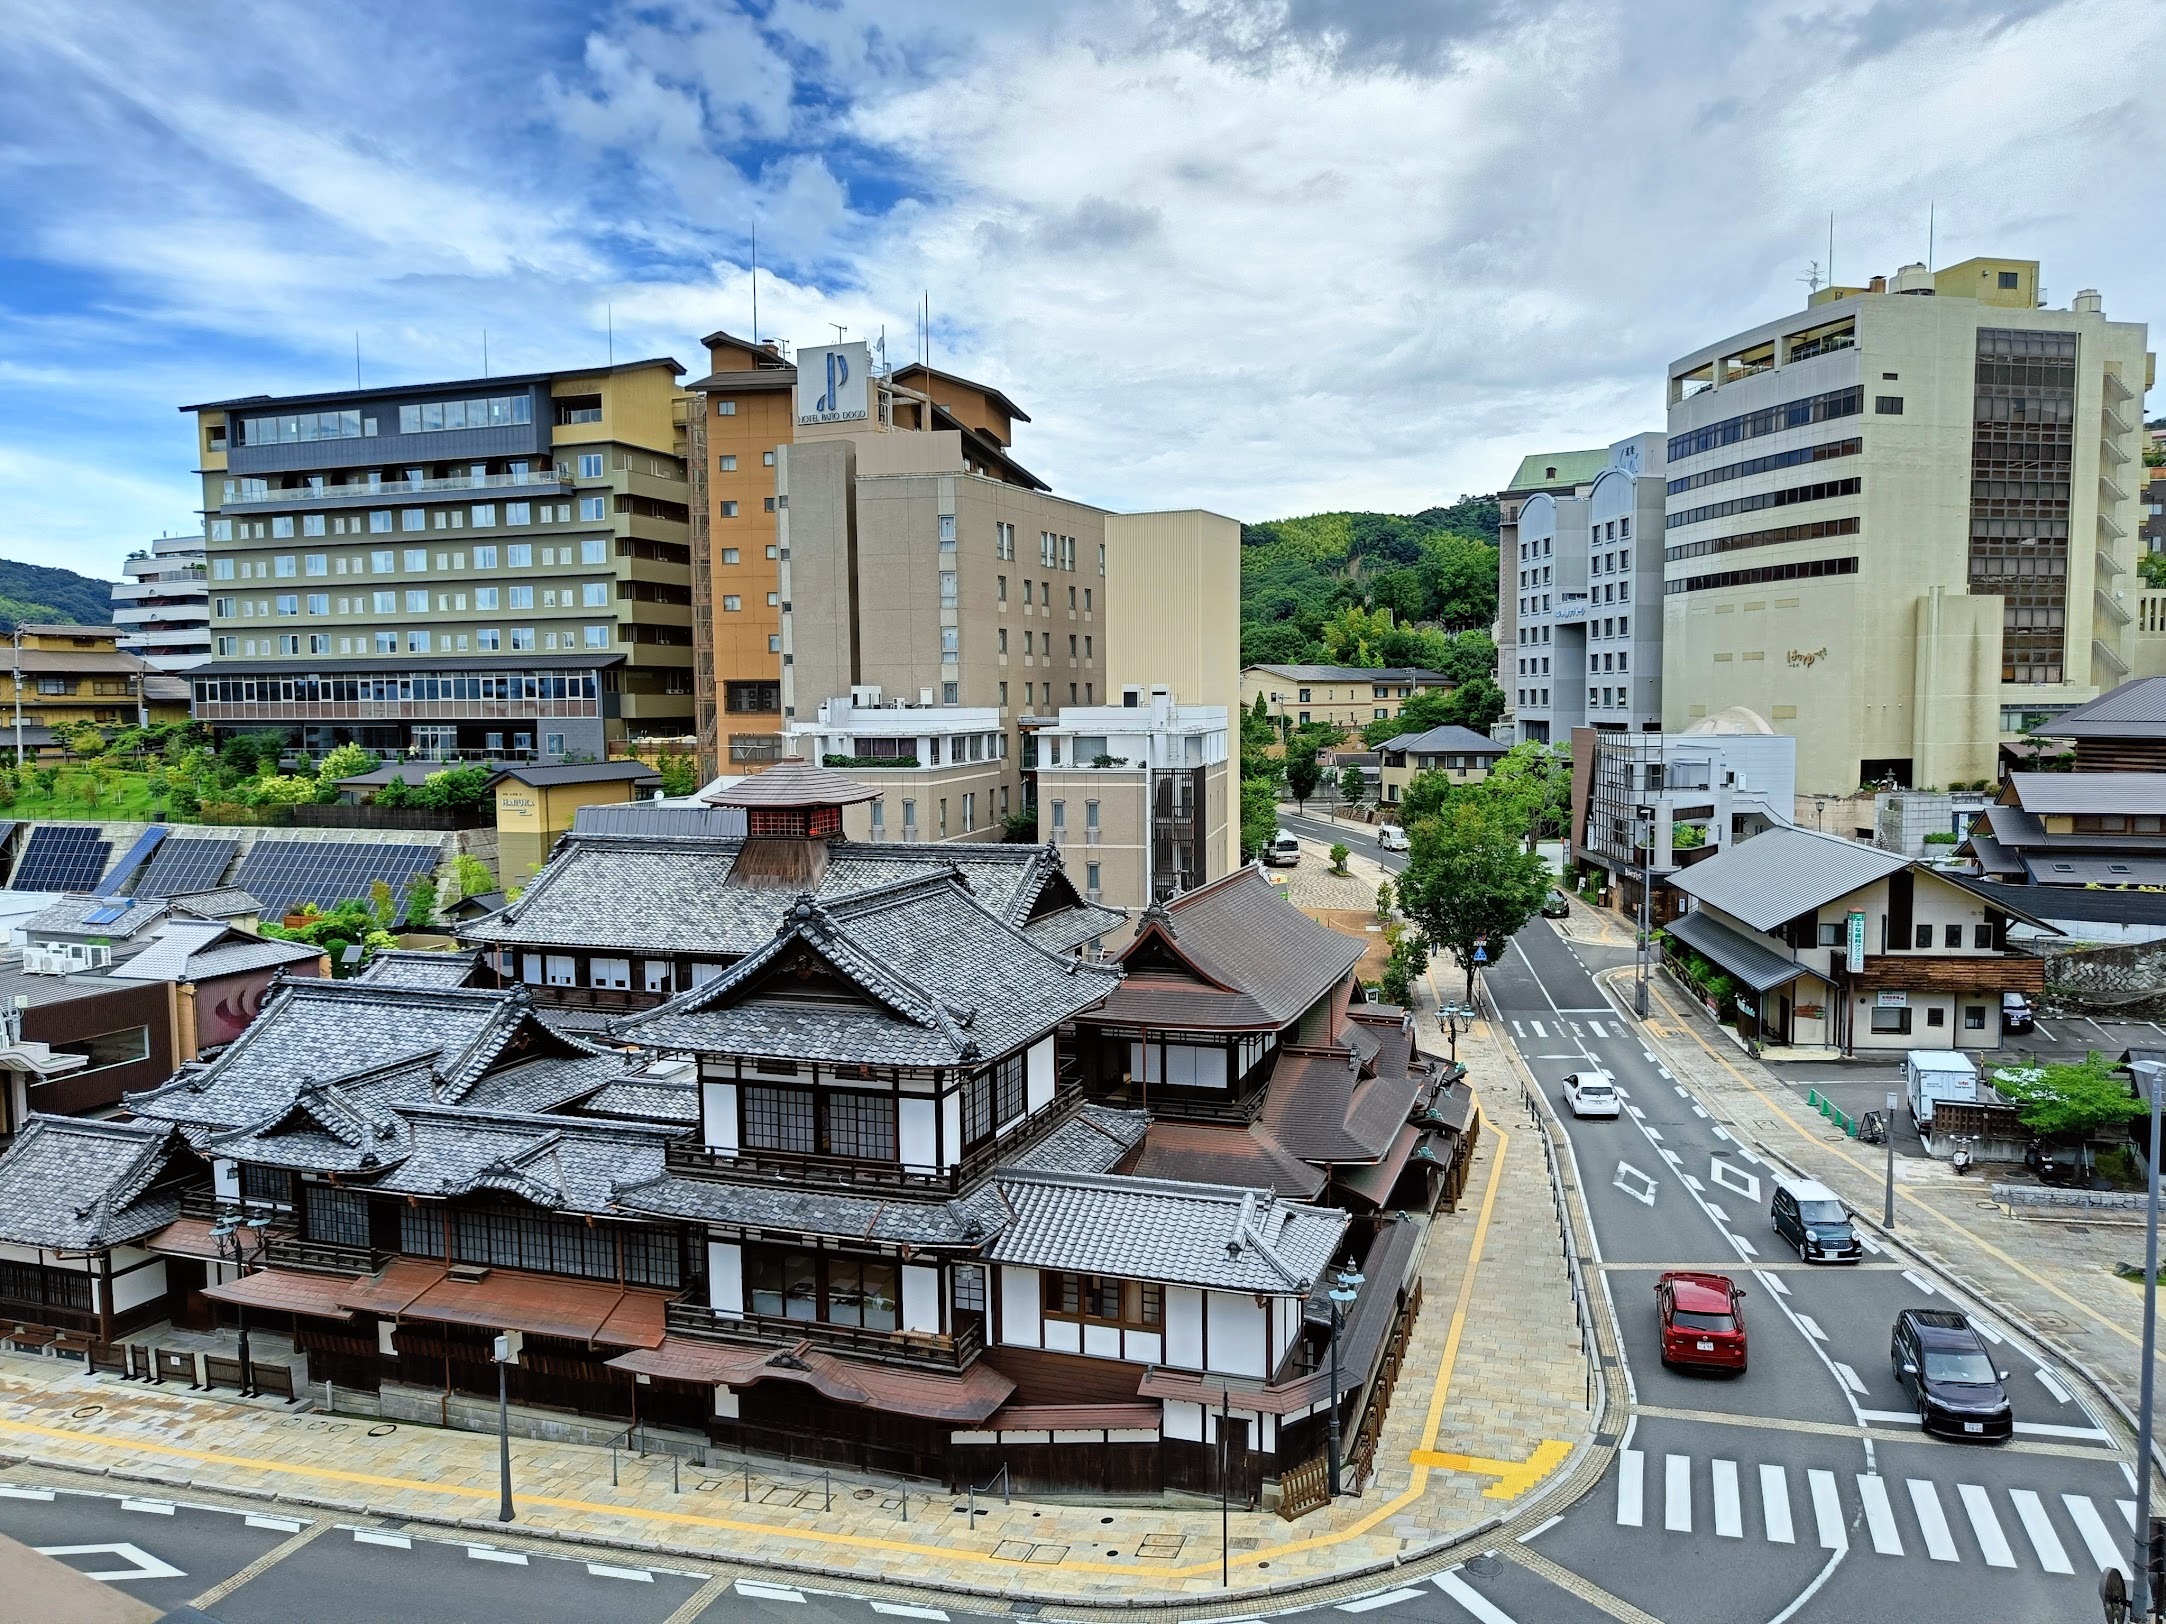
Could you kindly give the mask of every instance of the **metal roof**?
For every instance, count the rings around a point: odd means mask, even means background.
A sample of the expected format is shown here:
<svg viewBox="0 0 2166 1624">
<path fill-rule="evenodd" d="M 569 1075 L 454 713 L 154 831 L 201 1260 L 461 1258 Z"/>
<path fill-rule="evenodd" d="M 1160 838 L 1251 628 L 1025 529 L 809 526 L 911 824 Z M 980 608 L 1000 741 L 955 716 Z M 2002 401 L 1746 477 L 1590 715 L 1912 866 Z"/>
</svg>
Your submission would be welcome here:
<svg viewBox="0 0 2166 1624">
<path fill-rule="evenodd" d="M 1246 669 L 1267 671 L 1295 681 L 1398 682 L 1412 681 L 1447 682 L 1451 680 L 1447 675 L 1424 668 L 1362 668 L 1326 665 L 1284 664 L 1259 664 Z"/>
<path fill-rule="evenodd" d="M 2011 772 L 2007 781 L 2022 809 L 2037 816 L 2095 814 L 2166 814 L 2166 772 L 2092 773 Z"/>
<path fill-rule="evenodd" d="M 1769 930 L 1910 865 L 1907 858 L 1863 843 L 1798 828 L 1776 828 L 1730 846 L 1712 858 L 1686 867 L 1666 880 L 1671 887 L 1759 930 Z"/>
<path fill-rule="evenodd" d="M 1505 487 L 1506 491 L 1531 491 L 1561 487 L 1570 487 L 1589 482 L 1609 466 L 1610 453 L 1606 447 L 1597 449 L 1528 455 L 1524 458 Z"/>
<path fill-rule="evenodd" d="M 707 797 L 709 805 L 749 808 L 787 808 L 848 805 L 880 798 L 880 792 L 827 768 L 815 765 L 800 757 L 790 756 L 755 775 L 732 783 Z"/>
<path fill-rule="evenodd" d="M 1808 970 L 1808 966 L 1792 960 L 1700 913 L 1692 911 L 1677 918 L 1667 927 L 1668 933 L 1696 949 L 1727 972 L 1746 982 L 1756 992 L 1765 992 L 1790 983 Z"/>
<path fill-rule="evenodd" d="M 2101 739 L 2166 739 L 2166 676 L 2151 676 L 2128 681 L 2094 700 L 2075 707 L 2031 730 L 2034 735 L 2047 738 Z"/>
<path fill-rule="evenodd" d="M 2058 855 L 2049 850 L 2023 856 L 2022 863 L 2033 885 L 2049 887 L 2128 886 L 2166 886 L 2166 856 L 2118 856 L 2093 852 Z"/>
</svg>

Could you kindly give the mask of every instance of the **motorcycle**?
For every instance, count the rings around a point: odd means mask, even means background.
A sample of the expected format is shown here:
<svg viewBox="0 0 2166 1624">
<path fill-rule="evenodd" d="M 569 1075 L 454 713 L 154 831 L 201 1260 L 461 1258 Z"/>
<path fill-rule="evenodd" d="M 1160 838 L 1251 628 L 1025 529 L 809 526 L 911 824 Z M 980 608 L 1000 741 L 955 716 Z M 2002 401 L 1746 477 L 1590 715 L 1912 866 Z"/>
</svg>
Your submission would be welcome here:
<svg viewBox="0 0 2166 1624">
<path fill-rule="evenodd" d="M 1972 1142 L 1969 1136 L 1962 1136 L 1957 1139 L 1952 1150 L 1950 1160 L 1953 1171 L 1958 1175 L 1965 1174 L 1973 1163 L 1973 1155 L 1970 1147 Z"/>
</svg>

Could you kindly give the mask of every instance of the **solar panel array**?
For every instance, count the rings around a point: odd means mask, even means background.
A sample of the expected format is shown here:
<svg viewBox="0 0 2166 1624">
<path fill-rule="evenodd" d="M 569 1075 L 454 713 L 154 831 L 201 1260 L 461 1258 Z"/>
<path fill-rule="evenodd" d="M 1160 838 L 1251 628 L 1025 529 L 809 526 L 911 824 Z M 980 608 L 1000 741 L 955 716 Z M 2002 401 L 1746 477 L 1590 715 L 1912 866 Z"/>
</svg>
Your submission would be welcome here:
<svg viewBox="0 0 2166 1624">
<path fill-rule="evenodd" d="M 236 839 L 170 839 L 151 859 L 134 888 L 135 896 L 147 898 L 168 898 L 217 888 L 238 846 Z"/>
<path fill-rule="evenodd" d="M 267 841 L 259 841 L 244 860 L 233 883 L 255 896 L 271 913 L 310 901 L 327 910 L 343 900 L 368 898 L 372 883 L 381 879 L 399 896 L 414 876 L 434 871 L 442 857 L 437 845 L 401 845 L 354 841 Z"/>
<path fill-rule="evenodd" d="M 103 874 L 111 857 L 111 846 L 95 825 L 35 825 L 9 889 L 60 892 L 90 890 Z"/>
</svg>

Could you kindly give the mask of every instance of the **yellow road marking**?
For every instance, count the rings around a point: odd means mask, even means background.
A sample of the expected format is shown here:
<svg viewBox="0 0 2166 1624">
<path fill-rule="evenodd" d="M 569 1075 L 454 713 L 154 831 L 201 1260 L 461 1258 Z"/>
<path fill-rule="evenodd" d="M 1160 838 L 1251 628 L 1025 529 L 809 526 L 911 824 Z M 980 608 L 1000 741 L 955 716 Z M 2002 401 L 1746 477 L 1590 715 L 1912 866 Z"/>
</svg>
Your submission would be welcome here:
<svg viewBox="0 0 2166 1624">
<path fill-rule="evenodd" d="M 1953 1234 L 1958 1235 L 2132 1345 L 2141 1346 L 2140 1337 L 2056 1285 L 1972 1231 L 1955 1222 L 1930 1203 L 1898 1186 L 1897 1196 Z M 1782 1105 L 1754 1083 L 1680 1016 L 1662 993 L 1650 982 L 1650 991 L 1695 1043 L 1772 1111 L 1803 1140 L 1849 1164 L 1864 1177 L 1877 1177 L 1879 1172 L 1799 1123 Z"/>
<path fill-rule="evenodd" d="M 1486 1498 L 1515 1499 L 1545 1478 L 1569 1457 L 1572 1445 L 1556 1440 L 1543 1440 L 1526 1460 L 1518 1462 L 1425 1449 L 1413 1451 L 1411 1459 L 1417 1465 L 1495 1477 L 1498 1481 L 1483 1492 Z"/>
<path fill-rule="evenodd" d="M 137 1438 L 114 1438 L 86 1430 L 54 1427 L 0 1417 L 0 1431 L 107 1449 L 208 1463 L 227 1467 L 411 1493 L 493 1503 L 499 1493 L 495 1484 L 466 1486 L 185 1447 Z M 691 1513 L 527 1493 L 517 1496 L 521 1505 L 742 1534 L 800 1539 L 820 1545 L 918 1555 L 945 1561 L 995 1565 L 1008 1572 L 1013 1564 L 987 1553 L 860 1534 L 836 1533 Z M 1480 1113 L 1497 1142 L 1446 1345 L 1432 1388 L 1422 1441 L 1423 1450 L 1433 1450 L 1499 1189 L 1510 1136 Z M 1430 1468 L 1417 1463 L 1408 1489 L 1343 1529 L 1242 1553 L 1243 1567 L 1304 1551 L 1322 1549 L 1358 1538 L 1423 1496 Z M 1191 1578 L 1217 1574 L 1220 1564 L 1216 1557 L 1181 1569 L 1107 1562 L 1062 1561 L 1065 1571 L 1142 1576 Z"/>
</svg>

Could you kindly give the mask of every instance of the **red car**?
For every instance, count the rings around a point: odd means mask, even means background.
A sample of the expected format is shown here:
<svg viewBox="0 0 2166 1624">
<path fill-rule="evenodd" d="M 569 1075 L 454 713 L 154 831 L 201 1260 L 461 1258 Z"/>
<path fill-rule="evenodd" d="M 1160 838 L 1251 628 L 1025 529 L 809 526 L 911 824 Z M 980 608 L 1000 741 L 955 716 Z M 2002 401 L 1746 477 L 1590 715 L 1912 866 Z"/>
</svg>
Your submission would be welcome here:
<svg viewBox="0 0 2166 1624">
<path fill-rule="evenodd" d="M 1690 1271 L 1671 1271 L 1660 1276 L 1655 1287 L 1660 1328 L 1661 1354 L 1664 1366 L 1694 1366 L 1744 1373 L 1747 1367 L 1747 1338 L 1740 1304 L 1747 1294 L 1725 1275 Z"/>
</svg>

